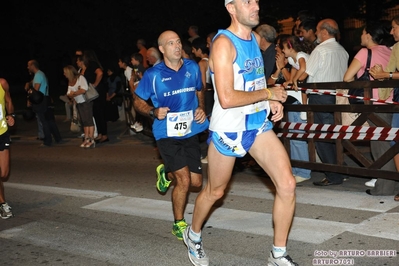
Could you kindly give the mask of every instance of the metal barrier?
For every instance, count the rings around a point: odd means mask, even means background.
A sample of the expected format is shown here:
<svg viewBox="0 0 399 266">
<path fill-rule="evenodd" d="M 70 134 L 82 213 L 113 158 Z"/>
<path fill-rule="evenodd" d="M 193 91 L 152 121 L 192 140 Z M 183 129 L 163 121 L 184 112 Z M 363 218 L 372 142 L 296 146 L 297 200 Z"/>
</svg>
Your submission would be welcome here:
<svg viewBox="0 0 399 266">
<path fill-rule="evenodd" d="M 321 128 L 308 126 L 305 130 L 306 135 L 300 135 L 299 138 L 308 140 L 309 162 L 295 160 L 291 160 L 291 166 L 309 169 L 323 172 L 324 171 L 340 173 L 354 176 L 380 178 L 395 180 L 399 181 L 399 172 L 388 171 L 379 169 L 399 153 L 399 141 L 394 145 L 379 158 L 371 159 L 364 155 L 364 150 L 368 149 L 371 137 L 359 139 L 347 137 L 348 132 L 340 132 L 340 135 L 334 138 L 320 138 L 320 133 L 332 133 L 330 132 L 323 132 Z M 364 89 L 364 96 L 365 104 L 347 105 L 285 105 L 284 109 L 286 121 L 288 111 L 307 112 L 307 124 L 314 124 L 314 112 L 330 112 L 334 113 L 335 126 L 342 124 L 341 115 L 342 112 L 355 113 L 360 113 L 359 117 L 352 123 L 352 126 L 362 126 L 366 121 L 370 121 L 378 127 L 384 128 L 382 132 L 389 132 L 390 138 L 385 139 L 399 139 L 399 134 L 394 130 L 390 130 L 391 126 L 377 116 L 376 113 L 394 113 L 399 112 L 399 103 L 394 103 L 383 105 L 373 105 L 371 99 L 371 88 L 399 88 L 399 80 L 388 80 L 384 81 L 362 81 L 344 82 L 306 83 L 298 84 L 303 90 L 346 89 Z M 315 141 L 327 141 L 336 143 L 337 158 L 337 165 L 321 163 L 316 162 L 316 156 Z M 289 138 L 298 138 L 299 135 L 288 135 L 289 131 L 287 128 L 281 128 L 276 124 L 275 129 L 276 133 L 281 135 L 281 139 L 289 155 L 290 151 Z M 350 156 L 356 159 L 359 165 L 353 166 L 345 164 L 345 156 Z M 379 141 L 385 138 L 380 136 Z"/>
</svg>

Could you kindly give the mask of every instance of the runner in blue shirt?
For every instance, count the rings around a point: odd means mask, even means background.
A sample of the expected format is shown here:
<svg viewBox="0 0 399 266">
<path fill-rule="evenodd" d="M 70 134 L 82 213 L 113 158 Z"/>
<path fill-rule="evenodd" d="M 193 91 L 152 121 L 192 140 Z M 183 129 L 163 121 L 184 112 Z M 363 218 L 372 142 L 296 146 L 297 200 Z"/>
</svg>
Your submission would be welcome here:
<svg viewBox="0 0 399 266">
<path fill-rule="evenodd" d="M 172 194 L 173 212 L 175 221 L 172 232 L 180 241 L 187 224 L 184 218 L 184 212 L 190 186 L 197 187 L 202 187 L 202 170 L 200 158 L 200 148 L 198 134 L 207 129 L 209 124 L 204 111 L 204 102 L 200 69 L 195 61 L 182 59 L 182 45 L 179 37 L 174 31 L 165 31 L 158 38 L 159 49 L 164 57 L 164 61 L 150 68 L 146 71 L 135 92 L 134 106 L 140 113 L 153 117 L 153 133 L 157 142 L 157 146 L 164 163 L 157 167 L 157 189 L 164 194 L 173 180 L 174 188 Z M 153 107 L 145 101 L 152 99 Z"/>
</svg>

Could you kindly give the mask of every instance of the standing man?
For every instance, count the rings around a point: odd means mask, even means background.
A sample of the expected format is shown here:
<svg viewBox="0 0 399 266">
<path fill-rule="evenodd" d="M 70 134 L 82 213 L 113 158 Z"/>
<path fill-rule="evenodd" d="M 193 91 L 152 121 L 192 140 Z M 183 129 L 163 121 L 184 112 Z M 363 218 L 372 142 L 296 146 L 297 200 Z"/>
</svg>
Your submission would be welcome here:
<svg viewBox="0 0 399 266">
<path fill-rule="evenodd" d="M 144 57 L 142 58 L 146 58 L 147 52 L 146 45 L 145 47 L 146 43 L 144 39 L 138 39 L 136 45 L 139 50 L 139 53 Z M 145 69 L 147 69 L 149 66 L 147 61 L 146 60 L 142 60 L 144 61 L 142 62 Z"/>
<path fill-rule="evenodd" d="M 236 157 L 242 157 L 248 152 L 266 172 L 276 187 L 276 193 L 273 211 L 274 235 L 274 244 L 268 259 L 270 265 L 298 265 L 287 255 L 286 248 L 287 240 L 295 209 L 295 191 L 296 183 L 291 170 L 290 160 L 284 147 L 273 131 L 273 124 L 268 119 L 268 114 L 272 113 L 271 121 L 277 121 L 283 118 L 282 104 L 274 100 L 286 101 L 287 93 L 276 98 L 276 93 L 266 89 L 266 81 L 263 69 L 263 62 L 259 47 L 260 36 L 251 30 L 259 23 L 259 0 L 225 0 L 226 8 L 231 18 L 231 25 L 225 30 L 219 31 L 213 42 L 209 62 L 213 82 L 216 91 L 215 100 L 209 131 L 208 166 L 208 182 L 197 198 L 195 204 L 192 225 L 185 230 L 183 237 L 188 249 L 188 256 L 193 265 L 209 266 L 209 260 L 202 246 L 201 229 L 212 207 L 217 200 L 223 197 L 226 188 L 231 178 L 233 168 Z"/>
<path fill-rule="evenodd" d="M 178 239 L 182 240 L 182 235 L 187 226 L 184 217 L 184 213 L 190 186 L 197 187 L 202 187 L 202 171 L 200 158 L 201 154 L 198 134 L 207 129 L 209 124 L 204 111 L 204 101 L 202 89 L 201 73 L 197 63 L 191 60 L 182 59 L 182 45 L 179 37 L 174 31 L 165 31 L 158 38 L 159 51 L 164 55 L 164 61 L 153 66 L 146 71 L 135 92 L 135 99 L 134 104 L 138 111 L 145 115 L 154 118 L 153 127 L 153 133 L 156 140 L 158 149 L 165 164 L 157 167 L 158 178 L 157 183 L 157 190 L 165 193 L 171 182 L 175 181 L 172 197 L 173 212 L 175 221 L 172 232 Z M 152 99 L 153 107 L 145 101 Z"/>
<path fill-rule="evenodd" d="M 317 23 L 315 19 L 306 19 L 299 24 L 300 36 L 301 38 L 302 36 L 303 40 L 307 41 L 312 44 L 315 48 L 319 43 L 316 35 L 316 31 Z"/>
<path fill-rule="evenodd" d="M 154 66 L 156 65 L 162 61 L 162 58 L 160 52 L 154 47 L 150 47 L 147 51 L 146 57 L 145 57 L 148 62 L 149 66 L 149 67 Z"/>
<path fill-rule="evenodd" d="M 263 25 L 259 25 L 256 29 L 256 33 L 258 33 L 261 38 L 260 43 L 260 47 L 263 59 L 264 67 L 264 74 L 267 80 L 276 70 L 276 56 L 275 41 L 277 33 L 276 32 L 275 28 L 267 24 L 261 24 Z"/>
<path fill-rule="evenodd" d="M 335 36 L 339 36 L 339 29 L 337 23 L 332 19 L 324 19 L 317 24 L 316 33 L 319 44 L 312 52 L 307 62 L 306 73 L 308 77 L 307 82 L 311 83 L 320 82 L 338 82 L 342 81 L 348 65 L 348 54 L 344 48 L 336 41 Z M 318 155 L 323 163 L 337 164 L 336 147 L 335 143 L 318 141 L 315 144 Z M 336 102 L 336 97 L 333 95 L 325 95 L 311 94 L 307 96 L 309 105 L 334 105 Z M 326 177 L 320 181 L 312 183 L 317 186 L 325 186 L 342 184 L 345 176 L 339 173 L 325 172 Z M 333 113 L 314 112 L 314 123 L 319 124 L 334 124 L 334 118 Z M 327 90 L 333 92 L 333 90 Z"/>
<path fill-rule="evenodd" d="M 34 74 L 34 77 L 31 85 L 33 89 L 39 91 L 43 93 L 44 97 L 41 103 L 35 104 L 32 103 L 32 110 L 36 113 L 38 118 L 42 124 L 43 128 L 44 138 L 43 143 L 40 147 L 50 147 L 52 144 L 52 135 L 54 138 L 56 143 L 61 143 L 62 139 L 58 128 L 55 120 L 54 113 L 48 111 L 48 107 L 50 103 L 51 99 L 49 96 L 49 86 L 47 78 L 44 73 L 44 72 L 39 69 L 39 63 L 35 60 L 31 60 L 27 62 L 27 67 L 30 72 Z"/>
<path fill-rule="evenodd" d="M 188 30 L 188 33 L 190 37 L 189 38 L 188 40 L 191 44 L 193 41 L 193 40 L 200 37 L 198 34 L 198 26 L 192 25 L 191 25 Z"/>
<path fill-rule="evenodd" d="M 8 132 L 8 126 L 13 126 L 15 122 L 14 117 L 14 109 L 9 90 L 9 85 L 5 79 L 0 78 L 0 112 L 1 110 L 0 119 L 0 217 L 3 219 L 7 219 L 13 216 L 11 208 L 8 204 L 5 199 L 4 188 L 4 182 L 8 181 L 9 175 L 10 158 L 9 153 L 10 139 L 10 135 Z"/>
</svg>

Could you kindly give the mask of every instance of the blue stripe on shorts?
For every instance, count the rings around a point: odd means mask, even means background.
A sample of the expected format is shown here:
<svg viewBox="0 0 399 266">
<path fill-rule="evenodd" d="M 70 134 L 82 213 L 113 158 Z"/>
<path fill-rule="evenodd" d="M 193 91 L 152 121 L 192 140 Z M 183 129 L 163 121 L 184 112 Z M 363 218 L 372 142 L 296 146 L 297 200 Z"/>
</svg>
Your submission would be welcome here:
<svg viewBox="0 0 399 266">
<path fill-rule="evenodd" d="M 221 132 L 209 131 L 208 144 L 212 141 L 217 150 L 222 154 L 226 156 L 239 157 L 244 157 L 249 150 L 253 144 L 255 140 L 257 135 L 268 131 L 273 128 L 273 124 L 269 121 L 265 121 L 265 123 L 258 129 L 251 130 L 238 132 Z"/>
</svg>

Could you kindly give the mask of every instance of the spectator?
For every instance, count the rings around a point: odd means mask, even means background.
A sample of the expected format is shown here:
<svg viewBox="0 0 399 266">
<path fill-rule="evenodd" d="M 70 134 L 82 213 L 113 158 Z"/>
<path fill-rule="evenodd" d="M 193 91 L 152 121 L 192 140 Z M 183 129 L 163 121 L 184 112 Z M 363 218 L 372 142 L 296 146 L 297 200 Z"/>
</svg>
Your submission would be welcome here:
<svg viewBox="0 0 399 266">
<path fill-rule="evenodd" d="M 133 90 L 131 91 L 133 96 L 134 94 L 139 82 L 141 79 L 143 75 L 146 70 L 143 65 L 143 58 L 141 54 L 137 53 L 136 53 L 131 56 L 131 63 L 133 67 L 133 75 L 135 80 L 133 86 L 132 85 Z M 139 112 L 135 112 L 136 114 L 135 118 L 135 122 L 131 128 L 137 132 L 141 132 L 144 129 L 143 124 L 144 123 L 146 119 Z"/>
<path fill-rule="evenodd" d="M 206 40 L 200 37 L 195 39 L 192 43 L 192 51 L 197 58 L 200 58 L 198 64 L 200 68 L 204 95 L 204 101 L 205 113 L 209 119 L 211 115 L 214 102 L 214 93 L 210 75 L 209 67 L 208 63 L 209 57 L 209 51 Z M 206 149 L 201 155 L 201 163 L 208 163 L 206 153 Z"/>
<path fill-rule="evenodd" d="M 192 43 L 192 51 L 195 56 L 201 59 L 198 63 L 198 64 L 200 68 L 201 74 L 202 87 L 204 91 L 211 90 L 212 90 L 212 87 L 209 69 L 208 64 L 209 54 L 209 50 L 206 45 L 206 40 L 200 37 L 201 38 L 196 38 Z M 212 96 L 212 99 L 206 99 L 205 97 L 205 112 L 207 116 L 210 116 L 213 105 Z"/>
<path fill-rule="evenodd" d="M 291 65 L 289 64 L 287 59 L 282 51 L 282 47 L 281 43 L 287 38 L 292 35 L 286 34 L 281 34 L 276 37 L 275 43 L 276 41 L 275 48 L 276 52 L 275 61 L 275 68 L 274 66 L 275 71 L 273 73 L 270 77 L 266 77 L 267 79 L 267 84 L 271 86 L 275 85 L 273 84 L 278 84 L 282 85 L 286 80 L 290 80 L 291 74 L 290 75 Z"/>
<path fill-rule="evenodd" d="M 393 37 L 396 42 L 392 49 L 392 52 L 388 64 L 385 69 L 381 65 L 377 64 L 371 68 L 370 73 L 375 79 L 399 79 L 399 16 L 395 16 L 392 20 L 391 25 L 391 29 L 390 33 Z M 394 198 L 395 201 L 399 201 L 399 182 L 392 180 L 382 179 L 378 179 L 376 183 L 374 188 L 366 191 L 368 194 L 375 195 L 395 195 Z M 392 127 L 399 128 L 399 114 L 394 112 L 391 123 Z M 394 88 L 394 101 L 399 102 L 399 88 Z M 395 165 L 398 172 L 399 170 L 399 153 L 394 158 Z M 391 145 L 395 144 L 393 141 Z"/>
<path fill-rule="evenodd" d="M 138 49 L 139 49 L 139 52 L 142 56 L 144 59 L 147 55 L 147 51 L 146 46 L 145 48 L 146 43 L 144 39 L 138 39 L 136 44 Z M 143 63 L 144 68 L 148 68 L 149 66 L 146 60 L 143 60 L 142 65 Z"/>
<path fill-rule="evenodd" d="M 84 97 L 84 95 L 88 88 L 88 84 L 86 78 L 81 74 L 71 65 L 64 67 L 63 71 L 65 76 L 68 80 L 68 87 L 67 96 L 74 100 L 76 103 L 76 105 L 83 128 L 84 134 L 84 142 L 79 146 L 82 148 L 95 148 L 94 132 L 93 111 L 93 102 L 87 102 Z"/>
<path fill-rule="evenodd" d="M 380 22 L 369 22 L 363 29 L 361 37 L 361 46 L 365 47 L 356 54 L 344 76 L 344 81 L 349 82 L 355 80 L 355 77 L 360 78 L 366 70 L 366 67 L 368 59 L 368 51 L 370 48 L 371 56 L 370 67 L 378 64 L 385 68 L 388 64 L 391 53 L 390 48 L 384 45 L 380 45 L 386 37 L 390 37 L 389 32 L 384 24 Z M 372 157 L 377 158 L 382 156 L 390 146 L 388 142 L 380 141 L 372 141 L 370 142 Z M 391 101 L 393 96 L 393 89 L 372 89 L 372 98 Z M 343 124 L 350 126 L 359 114 L 353 113 L 349 113 L 350 117 L 344 120 L 345 116 L 342 112 L 343 119 L 342 117 Z M 375 113 L 383 120 L 388 121 L 392 121 L 392 113 Z M 377 179 L 371 179 L 364 184 L 367 186 L 374 187 Z M 395 171 L 394 163 L 391 160 L 389 164 L 392 171 Z M 348 103 L 347 97 L 343 99 Z M 347 93 L 348 90 L 344 90 L 343 93 Z M 371 75 L 370 80 L 374 80 Z M 376 102 L 372 104 L 382 104 Z"/>
<path fill-rule="evenodd" d="M 191 44 L 193 40 L 201 36 L 198 35 L 198 26 L 193 25 L 189 27 L 188 31 L 188 35 L 190 36 L 188 40 Z"/>
<path fill-rule="evenodd" d="M 197 62 L 198 62 L 200 58 L 197 58 L 193 52 L 192 51 L 192 46 L 190 42 L 182 40 L 182 58 L 193 60 Z"/>
<path fill-rule="evenodd" d="M 122 91 L 122 84 L 118 69 L 110 65 L 107 70 L 107 82 L 108 88 L 106 98 L 106 121 L 116 122 L 119 118 L 119 114 L 118 107 L 122 105 L 123 98 L 120 94 Z M 101 142 L 108 142 L 109 140 L 108 138 Z"/>
<path fill-rule="evenodd" d="M 130 118 L 126 121 L 130 128 L 136 131 L 138 130 L 142 131 L 144 129 L 140 128 L 137 128 L 137 130 L 135 125 L 136 121 L 136 114 L 135 110 L 133 106 L 132 98 L 132 94 L 135 90 L 135 79 L 134 70 L 129 66 L 131 61 L 131 57 L 127 56 L 126 56 L 119 58 L 118 64 L 120 68 L 124 70 L 125 82 L 125 93 L 130 93 L 130 97 L 125 97 L 125 103 L 124 101 L 125 111 L 126 111 L 130 110 L 130 114 L 126 117 Z M 151 50 L 149 49 L 148 48 L 147 53 Z"/>
<path fill-rule="evenodd" d="M 213 39 L 216 34 L 216 32 L 212 32 L 208 34 L 206 39 L 207 43 L 207 47 L 210 49 L 211 48 L 211 44 Z"/>
<path fill-rule="evenodd" d="M 81 73 L 86 78 L 87 82 L 92 84 L 95 88 L 99 94 L 99 97 L 93 100 L 93 115 L 96 124 L 98 135 L 95 139 L 96 142 L 102 142 L 108 138 L 107 134 L 108 132 L 107 123 L 105 118 L 106 102 L 106 87 L 105 83 L 103 79 L 103 68 L 100 62 L 97 57 L 96 53 L 92 50 L 85 50 L 83 56 L 83 62 L 85 67 Z"/>
<path fill-rule="evenodd" d="M 299 24 L 300 37 L 304 39 L 303 40 L 313 44 L 312 50 L 313 49 L 319 44 L 318 41 L 316 34 L 316 29 L 317 23 L 315 19 L 306 19 Z"/>
<path fill-rule="evenodd" d="M 308 19 L 312 19 L 314 20 L 316 19 L 315 15 L 312 11 L 306 10 L 300 10 L 297 15 L 297 17 L 295 20 L 295 24 L 293 30 L 293 34 L 291 35 L 295 35 L 298 37 L 302 40 L 301 35 L 300 37 L 301 31 L 300 33 L 299 25 L 304 21 Z"/>
<path fill-rule="evenodd" d="M 300 41 L 298 37 L 291 35 L 280 42 L 280 47 L 283 47 L 282 51 L 288 59 L 288 63 L 292 66 L 291 68 L 290 79 L 283 83 L 284 87 L 291 85 L 296 90 L 289 90 L 288 94 L 295 98 L 294 102 L 285 101 L 284 105 L 289 104 L 296 105 L 303 104 L 307 104 L 307 99 L 306 94 L 298 90 L 298 81 L 303 81 L 302 76 L 306 69 L 306 64 L 311 48 L 306 42 Z M 305 161 L 309 161 L 308 145 L 306 140 L 298 140 L 292 139 L 290 142 L 291 159 Z M 311 177 L 311 170 L 297 167 L 293 167 L 292 171 L 297 183 L 309 180 Z M 288 121 L 295 123 L 306 123 L 306 112 L 296 112 L 292 111 L 288 113 Z M 304 133 L 301 131 L 294 131 L 297 133 Z"/>
<path fill-rule="evenodd" d="M 154 47 L 150 47 L 147 51 L 146 58 L 149 64 L 149 66 L 154 66 L 162 61 L 162 57 L 158 49 Z"/>
<path fill-rule="evenodd" d="M 271 26 L 267 24 L 262 24 L 256 28 L 256 32 L 260 35 L 261 38 L 260 43 L 260 47 L 262 55 L 264 66 L 265 77 L 270 77 L 270 75 L 274 72 L 275 68 L 275 61 L 276 51 L 274 45 L 276 37 L 276 30 Z"/>
<path fill-rule="evenodd" d="M 347 68 L 349 55 L 341 45 L 336 41 L 335 36 L 340 33 L 337 23 L 332 19 L 324 19 L 318 23 L 316 33 L 320 43 L 312 52 L 307 62 L 306 72 L 305 76 L 309 75 L 307 82 L 311 83 L 316 82 L 335 82 L 342 81 Z M 318 141 L 315 144 L 318 155 L 323 163 L 333 164 L 337 164 L 337 160 L 335 143 L 323 142 Z M 335 96 L 324 94 L 320 95 L 311 93 L 308 97 L 308 103 L 312 105 L 334 105 L 336 102 Z M 342 184 L 345 176 L 339 173 L 325 172 L 326 178 L 312 184 L 319 186 L 325 186 Z M 319 124 L 334 124 L 334 118 L 333 113 L 323 112 L 314 112 L 314 123 Z M 331 92 L 332 90 L 326 90 Z"/>
<path fill-rule="evenodd" d="M 36 114 L 43 127 L 44 138 L 41 147 L 50 147 L 52 144 L 52 135 L 54 138 L 56 143 L 61 143 L 62 139 L 58 128 L 55 119 L 53 111 L 49 110 L 49 105 L 52 104 L 51 98 L 49 96 L 49 86 L 47 78 L 43 71 L 39 70 L 39 63 L 35 60 L 30 60 L 27 65 L 30 72 L 34 74 L 34 77 L 31 83 L 32 88 L 43 93 L 44 97 L 41 102 L 36 104 L 32 103 L 32 109 Z"/>
</svg>

